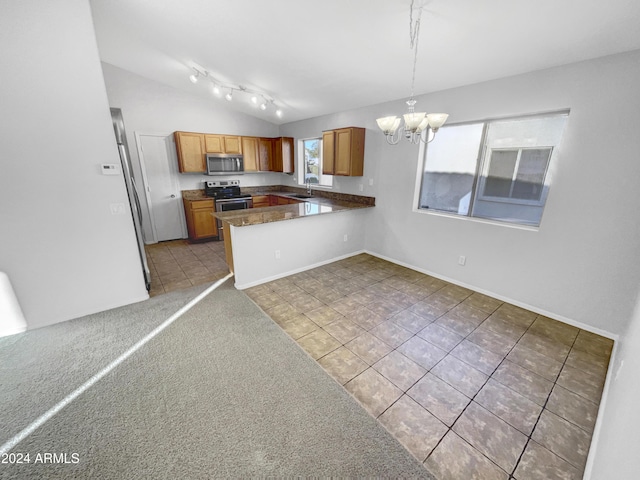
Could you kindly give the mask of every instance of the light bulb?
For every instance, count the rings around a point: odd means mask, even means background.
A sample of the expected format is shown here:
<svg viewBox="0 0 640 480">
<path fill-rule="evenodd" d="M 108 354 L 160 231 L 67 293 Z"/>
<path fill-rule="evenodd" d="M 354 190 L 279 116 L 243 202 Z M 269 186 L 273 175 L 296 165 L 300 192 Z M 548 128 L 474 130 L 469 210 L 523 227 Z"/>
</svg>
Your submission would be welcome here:
<svg viewBox="0 0 640 480">
<path fill-rule="evenodd" d="M 225 99 L 228 101 L 232 101 L 233 97 L 232 94 L 232 90 L 231 90 L 225 95 Z"/>
<path fill-rule="evenodd" d="M 277 109 L 276 112 L 275 112 L 278 117 L 282 117 L 283 113 L 281 109 Z"/>
<path fill-rule="evenodd" d="M 198 80 L 199 72 L 196 71 L 195 73 L 190 75 L 189 78 L 190 81 L 195 84 L 196 82 L 197 84 Z"/>
<path fill-rule="evenodd" d="M 220 96 L 221 92 L 219 86 L 214 84 L 213 87 L 213 91 L 214 95 L 219 96 Z"/>
<path fill-rule="evenodd" d="M 255 105 L 259 104 L 258 103 L 258 97 L 255 95 L 254 94 L 251 98 L 251 103 Z"/>
<path fill-rule="evenodd" d="M 265 109 L 266 111 L 267 106 L 266 102 L 264 102 L 260 104 L 260 109 L 264 111 Z"/>
</svg>

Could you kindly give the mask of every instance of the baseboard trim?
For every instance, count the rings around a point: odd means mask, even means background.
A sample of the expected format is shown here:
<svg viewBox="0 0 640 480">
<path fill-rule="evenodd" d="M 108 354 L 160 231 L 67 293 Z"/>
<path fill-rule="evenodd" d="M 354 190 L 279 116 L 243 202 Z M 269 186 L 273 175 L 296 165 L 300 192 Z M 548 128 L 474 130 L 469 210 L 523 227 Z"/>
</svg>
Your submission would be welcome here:
<svg viewBox="0 0 640 480">
<path fill-rule="evenodd" d="M 565 317 L 505 296 L 448 277 L 415 266 L 365 249 L 365 253 L 390 262 L 413 270 L 471 290 L 531 311 L 538 314 L 576 327 L 589 332 L 617 341 L 619 337 L 619 335 L 588 325 L 570 318 Z"/>
<path fill-rule="evenodd" d="M 360 251 L 353 252 L 309 265 L 272 276 L 256 281 L 243 284 L 234 283 L 235 289 L 242 290 L 266 283 L 272 281 L 298 273 L 316 268 L 328 264 L 364 253 L 367 253 L 363 250 L 358 250 Z"/>
</svg>

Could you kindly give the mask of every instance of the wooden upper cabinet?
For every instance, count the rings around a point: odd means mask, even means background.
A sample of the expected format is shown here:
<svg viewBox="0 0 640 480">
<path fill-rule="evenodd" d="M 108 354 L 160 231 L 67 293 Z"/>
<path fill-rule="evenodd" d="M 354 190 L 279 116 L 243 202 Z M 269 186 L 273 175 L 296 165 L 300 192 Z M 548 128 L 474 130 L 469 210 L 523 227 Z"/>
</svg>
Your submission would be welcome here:
<svg viewBox="0 0 640 480">
<path fill-rule="evenodd" d="M 215 153 L 238 154 L 242 154 L 242 142 L 240 136 L 236 136 L 212 134 L 204 134 L 205 148 L 206 153 Z"/>
<path fill-rule="evenodd" d="M 243 152 L 242 147 L 241 136 L 224 136 L 224 143 L 225 153 L 232 154 L 242 154 Z"/>
<path fill-rule="evenodd" d="M 248 172 L 256 171 L 260 170 L 259 166 L 258 149 L 258 137 L 242 137 L 242 149 L 244 161 L 244 170 Z"/>
<path fill-rule="evenodd" d="M 364 152 L 365 128 L 350 127 L 324 132 L 323 133 L 323 174 L 347 176 L 362 176 L 364 167 Z"/>
<path fill-rule="evenodd" d="M 270 138 L 258 138 L 258 165 L 260 171 L 268 171 L 272 170 L 273 160 L 274 140 Z"/>
<path fill-rule="evenodd" d="M 204 134 L 188 132 L 176 132 L 174 134 L 177 152 L 180 173 L 202 173 L 206 172 Z"/>
<path fill-rule="evenodd" d="M 323 134 L 322 163 L 323 173 L 325 175 L 334 175 L 335 165 L 335 136 L 334 131 L 324 131 Z"/>
<path fill-rule="evenodd" d="M 290 137 L 281 137 L 274 140 L 274 160 L 272 170 L 278 172 L 289 173 L 293 173 L 295 169 L 294 164 L 293 151 L 294 153 L 293 143 L 294 139 Z"/>
<path fill-rule="evenodd" d="M 295 172 L 294 151 L 294 139 L 290 137 L 268 138 L 196 133 L 179 131 L 174 133 L 179 163 L 179 172 L 184 173 L 206 173 L 206 153 L 242 154 L 244 158 L 244 167 L 246 172 L 261 172 L 271 171 L 287 173 Z"/>
</svg>

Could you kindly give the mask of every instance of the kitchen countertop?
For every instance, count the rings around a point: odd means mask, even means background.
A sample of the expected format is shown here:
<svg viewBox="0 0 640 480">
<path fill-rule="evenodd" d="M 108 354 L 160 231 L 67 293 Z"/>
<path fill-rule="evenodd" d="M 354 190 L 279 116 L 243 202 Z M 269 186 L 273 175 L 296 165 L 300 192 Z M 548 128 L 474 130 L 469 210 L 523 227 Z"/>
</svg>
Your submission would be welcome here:
<svg viewBox="0 0 640 480">
<path fill-rule="evenodd" d="M 286 192 L 271 192 L 267 194 L 273 194 L 287 197 L 302 201 L 302 203 L 230 211 L 212 213 L 215 217 L 236 227 L 262 224 L 319 215 L 364 208 L 370 208 L 374 206 L 363 203 L 318 197 L 314 197 L 306 199 L 302 199 L 286 194 Z"/>
<path fill-rule="evenodd" d="M 368 208 L 375 206 L 375 198 L 314 189 L 312 198 L 300 198 L 295 195 L 306 195 L 306 189 L 294 187 L 274 186 L 263 186 L 242 188 L 242 193 L 249 194 L 253 196 L 266 195 L 276 195 L 294 199 L 302 203 L 255 208 L 213 213 L 214 216 L 234 226 L 244 226 L 261 224 L 338 212 L 357 209 Z M 204 194 L 204 190 L 183 190 L 182 195 L 183 199 L 192 201 L 199 200 L 212 199 Z"/>
</svg>

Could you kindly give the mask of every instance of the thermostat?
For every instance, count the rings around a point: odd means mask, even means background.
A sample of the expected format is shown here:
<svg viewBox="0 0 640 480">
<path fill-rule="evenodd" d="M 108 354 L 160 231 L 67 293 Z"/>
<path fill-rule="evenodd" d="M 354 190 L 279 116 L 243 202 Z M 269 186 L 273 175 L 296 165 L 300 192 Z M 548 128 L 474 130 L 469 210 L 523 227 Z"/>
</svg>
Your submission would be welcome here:
<svg viewBox="0 0 640 480">
<path fill-rule="evenodd" d="M 103 175 L 117 175 L 120 173 L 120 169 L 119 169 L 117 164 L 101 164 L 101 171 Z"/>
</svg>

